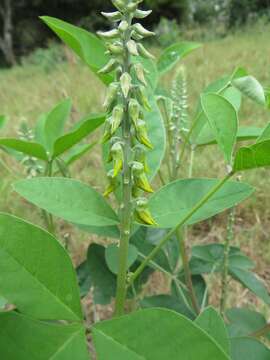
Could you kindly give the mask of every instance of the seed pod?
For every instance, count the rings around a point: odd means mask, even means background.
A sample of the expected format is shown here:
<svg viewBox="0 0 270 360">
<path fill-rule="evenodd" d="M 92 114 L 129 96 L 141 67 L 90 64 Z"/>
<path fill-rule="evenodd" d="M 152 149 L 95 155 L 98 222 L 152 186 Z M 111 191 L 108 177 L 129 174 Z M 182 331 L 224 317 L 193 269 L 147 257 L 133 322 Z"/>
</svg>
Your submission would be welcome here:
<svg viewBox="0 0 270 360">
<path fill-rule="evenodd" d="M 155 33 L 150 31 L 149 31 L 143 27 L 140 23 L 137 23 L 133 25 L 133 29 L 140 35 L 144 37 L 147 37 L 155 35 Z"/>
<path fill-rule="evenodd" d="M 113 109 L 111 125 L 111 134 L 113 135 L 117 130 L 121 124 L 123 116 L 124 111 L 122 106 L 118 105 Z"/>
<path fill-rule="evenodd" d="M 144 145 L 150 149 L 153 149 L 153 146 L 148 136 L 147 132 L 146 125 L 145 121 L 141 120 L 140 119 L 137 123 L 136 128 L 136 135 L 137 139 L 140 143 Z"/>
<path fill-rule="evenodd" d="M 103 194 L 104 197 L 108 197 L 111 193 L 115 191 L 120 184 L 118 180 L 113 176 L 115 171 L 111 170 L 107 173 L 107 176 L 109 183 L 106 189 Z"/>
<path fill-rule="evenodd" d="M 148 166 L 146 157 L 146 153 L 144 149 L 141 145 L 137 145 L 134 150 L 135 150 L 135 153 L 134 160 L 143 164 L 145 173 L 149 173 L 150 171 L 149 167 Z"/>
<path fill-rule="evenodd" d="M 111 118 L 110 118 L 106 120 L 104 127 L 104 131 L 103 136 L 101 141 L 102 143 L 103 144 L 110 140 L 112 136 L 111 131 Z"/>
<path fill-rule="evenodd" d="M 139 119 L 140 113 L 140 106 L 137 100 L 133 99 L 131 99 L 129 103 L 129 115 L 135 127 L 136 127 L 138 119 Z"/>
<path fill-rule="evenodd" d="M 142 223 L 148 225 L 157 225 L 156 221 L 155 221 L 150 212 L 148 208 L 148 202 L 146 198 L 139 198 L 138 200 L 137 198 L 136 204 L 135 215 L 137 220 Z"/>
<path fill-rule="evenodd" d="M 123 167 L 123 152 L 122 145 L 118 142 L 117 141 L 112 147 L 110 152 L 113 160 L 113 177 L 115 177 L 119 174 Z"/>
<path fill-rule="evenodd" d="M 121 87 L 124 97 L 127 98 L 130 90 L 131 88 L 131 84 L 132 80 L 130 75 L 127 73 L 125 73 L 121 76 L 120 81 Z"/>
<path fill-rule="evenodd" d="M 130 54 L 134 56 L 138 56 L 139 54 L 137 49 L 137 45 L 135 41 L 133 40 L 129 40 L 127 43 L 127 47 Z"/>
<path fill-rule="evenodd" d="M 149 182 L 145 173 L 144 172 L 144 166 L 142 163 L 138 162 L 133 162 L 132 165 L 132 171 L 134 179 L 134 183 L 136 187 L 144 191 L 149 193 L 153 193 L 153 190 Z"/>
<path fill-rule="evenodd" d="M 119 31 L 116 29 L 111 29 L 113 30 L 105 31 L 107 32 L 99 31 L 97 33 L 99 36 L 109 40 L 112 39 L 119 37 Z"/>
<path fill-rule="evenodd" d="M 144 92 L 144 88 L 140 86 L 139 86 L 137 87 L 136 88 L 136 92 L 135 90 L 136 97 L 138 101 L 145 110 L 150 111 L 152 110 L 151 106 Z"/>
<path fill-rule="evenodd" d="M 143 85 L 147 86 L 147 83 L 145 78 L 144 69 L 143 65 L 141 63 L 137 63 L 133 65 L 135 72 L 138 79 Z"/>
<path fill-rule="evenodd" d="M 120 32 L 124 32 L 128 29 L 129 25 L 127 21 L 123 20 L 124 21 L 120 21 L 122 22 L 120 23 L 118 28 Z"/>
<path fill-rule="evenodd" d="M 126 6 L 124 1 L 122 0 L 112 0 L 113 5 L 120 11 L 126 10 L 125 9 Z"/>
<path fill-rule="evenodd" d="M 122 14 L 118 11 L 114 11 L 116 12 L 101 12 L 101 14 L 109 20 L 113 22 L 116 22 L 121 20 L 122 16 Z"/>
<path fill-rule="evenodd" d="M 108 44 L 107 47 L 109 51 L 112 55 L 121 55 L 125 52 L 124 51 L 122 44 L 117 42 L 118 43 Z"/>
<path fill-rule="evenodd" d="M 147 50 L 145 48 L 142 44 L 137 44 L 138 51 L 141 56 L 147 59 L 152 59 L 152 60 L 156 58 Z"/>
<path fill-rule="evenodd" d="M 109 85 L 105 101 L 103 105 L 106 110 L 106 111 L 110 111 L 112 106 L 113 106 L 114 102 L 116 101 L 119 87 L 119 84 L 115 82 L 114 82 Z"/>
<path fill-rule="evenodd" d="M 134 15 L 134 17 L 139 19 L 143 19 L 149 16 L 152 12 L 152 10 L 145 11 L 138 9 L 137 9 Z"/>
<path fill-rule="evenodd" d="M 100 74 L 106 74 L 111 72 L 116 69 L 117 65 L 118 67 L 118 62 L 114 59 L 110 59 L 108 63 L 101 69 L 97 72 Z"/>
</svg>

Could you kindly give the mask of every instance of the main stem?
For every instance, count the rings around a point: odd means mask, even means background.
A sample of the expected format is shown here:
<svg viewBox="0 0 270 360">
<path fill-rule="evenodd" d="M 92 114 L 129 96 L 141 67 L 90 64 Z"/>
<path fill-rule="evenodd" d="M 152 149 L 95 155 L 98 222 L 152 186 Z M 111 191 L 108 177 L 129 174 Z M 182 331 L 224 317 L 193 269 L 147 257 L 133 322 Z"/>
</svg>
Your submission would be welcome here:
<svg viewBox="0 0 270 360">
<path fill-rule="evenodd" d="M 130 119 L 128 109 L 130 97 L 124 98 L 124 117 L 122 125 L 123 147 L 124 158 L 123 161 L 122 186 L 122 196 L 123 194 L 122 203 L 120 209 L 121 213 L 120 236 L 119 261 L 119 268 L 117 280 L 117 285 L 115 309 L 115 316 L 121 316 L 124 312 L 127 288 L 127 275 L 128 255 L 129 243 L 132 220 L 132 187 L 131 170 L 129 165 L 131 149 Z M 123 72 L 130 73 L 130 55 L 126 45 L 130 38 L 130 30 L 128 29 L 124 37 L 123 44 L 124 51 Z M 127 20 L 130 26 L 131 24 L 131 19 L 129 16 Z"/>
<path fill-rule="evenodd" d="M 42 210 L 42 214 L 44 219 L 45 225 L 48 231 L 49 232 L 54 235 L 55 235 L 55 227 L 53 219 L 53 217 L 51 214 L 44 210 Z M 51 162 L 50 160 L 47 164 L 44 175 L 50 177 L 52 176 L 53 164 L 52 160 Z"/>
</svg>

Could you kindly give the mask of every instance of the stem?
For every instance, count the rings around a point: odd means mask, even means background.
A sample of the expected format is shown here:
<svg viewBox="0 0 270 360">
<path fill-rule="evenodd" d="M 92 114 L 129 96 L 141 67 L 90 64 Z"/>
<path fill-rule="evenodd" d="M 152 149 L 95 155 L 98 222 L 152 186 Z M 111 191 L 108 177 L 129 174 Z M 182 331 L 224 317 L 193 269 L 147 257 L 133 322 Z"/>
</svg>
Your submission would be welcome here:
<svg viewBox="0 0 270 360">
<path fill-rule="evenodd" d="M 115 308 L 115 316 L 121 316 L 124 312 L 127 288 L 127 273 L 128 255 L 129 243 L 132 221 L 132 185 L 131 170 L 129 165 L 131 150 L 131 134 L 130 129 L 131 127 L 128 109 L 130 99 L 129 95 L 127 98 L 123 98 L 124 104 L 124 116 L 122 128 L 123 143 L 123 149 L 124 157 L 123 162 L 122 185 L 122 192 L 123 196 L 122 203 L 120 207 L 121 214 L 120 235 L 119 260 L 119 269 L 117 279 L 117 284 Z M 126 32 L 123 41 L 124 54 L 123 65 L 123 71 L 129 73 L 130 71 L 130 56 L 127 47 L 127 42 L 131 39 L 130 26 Z M 127 16 L 127 21 L 131 26 L 131 16 Z"/>
<path fill-rule="evenodd" d="M 251 334 L 248 336 L 259 338 L 263 336 L 264 336 L 270 332 L 270 323 L 267 324 L 262 328 Z"/>
<path fill-rule="evenodd" d="M 234 233 L 233 229 L 235 221 L 235 207 L 230 210 L 228 218 L 227 230 L 227 234 L 225 242 L 224 251 L 223 269 L 222 280 L 222 288 L 221 293 L 220 310 L 221 314 L 224 314 L 226 309 L 227 300 L 228 294 L 228 285 L 229 263 L 229 258 L 230 246 L 231 242 L 233 239 Z"/>
<path fill-rule="evenodd" d="M 129 285 L 130 285 L 134 282 L 144 269 L 149 263 L 157 254 L 162 248 L 180 228 L 199 210 L 217 191 L 235 174 L 232 172 L 218 182 L 218 184 L 211 189 L 190 211 L 179 223 L 176 227 L 169 231 L 165 236 L 160 242 L 145 259 L 140 265 L 130 278 Z"/>
<path fill-rule="evenodd" d="M 55 235 L 55 227 L 53 219 L 53 216 L 45 210 L 42 210 L 42 215 L 44 219 L 45 225 L 48 231 L 49 232 L 54 235 Z M 52 177 L 50 176 L 52 176 L 53 162 L 54 161 L 49 161 L 45 170 L 44 176 Z"/>
</svg>

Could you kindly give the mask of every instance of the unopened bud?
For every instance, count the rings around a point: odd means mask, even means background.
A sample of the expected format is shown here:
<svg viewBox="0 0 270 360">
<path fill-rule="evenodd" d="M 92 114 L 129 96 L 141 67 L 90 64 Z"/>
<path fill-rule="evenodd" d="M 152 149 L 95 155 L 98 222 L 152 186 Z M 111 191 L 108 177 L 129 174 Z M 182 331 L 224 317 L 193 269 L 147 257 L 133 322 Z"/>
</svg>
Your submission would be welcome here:
<svg viewBox="0 0 270 360">
<path fill-rule="evenodd" d="M 152 60 L 156 58 L 147 50 L 145 48 L 142 44 L 138 44 L 137 46 L 139 54 L 143 57 L 147 59 L 152 59 Z"/>
<path fill-rule="evenodd" d="M 142 163 L 138 162 L 133 162 L 132 167 L 132 171 L 134 179 L 134 183 L 136 187 L 144 191 L 149 193 L 153 193 L 153 190 L 149 182 L 145 173 L 144 172 L 144 166 Z"/>
<path fill-rule="evenodd" d="M 97 72 L 100 74 L 106 74 L 111 72 L 116 69 L 117 65 L 118 67 L 118 62 L 114 59 L 110 59 L 108 63 L 101 69 Z"/>
<path fill-rule="evenodd" d="M 104 127 L 104 131 L 103 136 L 101 141 L 103 144 L 107 142 L 107 141 L 111 139 L 112 136 L 111 131 L 111 118 L 110 118 L 106 120 Z"/>
<path fill-rule="evenodd" d="M 146 86 L 147 86 L 147 83 L 145 78 L 144 69 L 143 65 L 141 63 L 138 63 L 134 64 L 134 69 L 137 77 L 140 82 Z"/>
<path fill-rule="evenodd" d="M 135 41 L 133 40 L 129 40 L 127 43 L 127 47 L 130 54 L 134 56 L 138 56 L 139 54 L 137 49 L 137 45 Z"/>
<path fill-rule="evenodd" d="M 143 27 L 140 23 L 137 23 L 133 25 L 133 29 L 140 35 L 144 37 L 154 36 L 156 34 L 153 32 L 149 31 Z"/>
<path fill-rule="evenodd" d="M 141 105 L 145 110 L 150 111 L 152 110 L 151 106 L 144 92 L 144 91 L 143 87 L 139 86 L 136 89 L 136 95 L 137 99 Z"/>
<path fill-rule="evenodd" d="M 104 32 L 100 31 L 97 32 L 97 33 L 99 36 L 109 40 L 112 39 L 119 37 L 119 31 L 116 29 L 112 29 L 112 30 Z"/>
<path fill-rule="evenodd" d="M 152 12 L 152 10 L 145 11 L 137 9 L 134 15 L 134 17 L 139 19 L 143 19 L 149 16 Z"/>
<path fill-rule="evenodd" d="M 129 27 L 129 25 L 127 21 L 123 20 L 119 25 L 118 29 L 120 30 L 118 31 L 125 32 Z"/>
<path fill-rule="evenodd" d="M 131 84 L 132 80 L 130 75 L 127 73 L 123 73 L 120 79 L 121 88 L 124 96 L 126 98 L 127 98 L 130 90 L 131 88 Z"/>
<path fill-rule="evenodd" d="M 106 98 L 103 106 L 107 110 L 105 111 L 110 111 L 112 106 L 113 106 L 114 102 L 116 101 L 119 87 L 119 84 L 116 82 L 114 82 L 109 85 Z"/>
<path fill-rule="evenodd" d="M 141 120 L 140 119 L 137 123 L 136 128 L 136 135 L 137 139 L 140 143 L 144 145 L 150 149 L 153 149 L 153 146 L 148 136 L 147 132 L 146 125 L 145 121 Z"/>
<path fill-rule="evenodd" d="M 122 0 L 112 0 L 113 5 L 120 11 L 123 11 L 125 8 L 125 2 Z"/>
<path fill-rule="evenodd" d="M 109 183 L 104 193 L 103 194 L 104 197 L 108 197 L 111 193 L 115 191 L 120 184 L 118 180 L 114 177 L 114 171 L 112 170 L 110 170 L 107 174 L 108 179 Z"/>
<path fill-rule="evenodd" d="M 113 160 L 113 176 L 114 178 L 119 174 L 123 167 L 123 152 L 122 145 L 118 142 L 117 141 L 112 147 L 110 152 Z"/>
<path fill-rule="evenodd" d="M 121 44 L 117 43 L 112 43 L 114 44 L 109 44 L 107 45 L 108 49 L 109 50 L 111 54 L 115 55 L 119 55 L 123 54 L 124 50 L 123 51 L 123 46 Z"/>
<path fill-rule="evenodd" d="M 111 134 L 113 135 L 117 130 L 121 124 L 123 116 L 124 111 L 123 110 L 122 106 L 118 105 L 113 109 L 112 117 L 111 128 Z"/>
<path fill-rule="evenodd" d="M 135 161 L 139 162 L 143 164 L 145 173 L 149 173 L 150 171 L 149 167 L 148 166 L 146 157 L 146 153 L 144 149 L 141 145 L 137 145 L 135 148 L 135 158 L 134 156 Z"/>
<path fill-rule="evenodd" d="M 131 99 L 129 103 L 129 115 L 135 127 L 136 127 L 138 119 L 139 119 L 140 113 L 140 106 L 137 100 L 133 99 Z"/>
<path fill-rule="evenodd" d="M 116 22 L 121 20 L 122 16 L 122 14 L 118 11 L 114 11 L 116 12 L 101 12 L 101 14 L 109 20 L 113 22 Z"/>
<path fill-rule="evenodd" d="M 138 221 L 144 224 L 149 225 L 157 225 L 156 221 L 155 221 L 150 212 L 148 208 L 148 203 L 147 199 L 143 198 L 139 198 L 136 203 L 135 215 Z"/>
</svg>

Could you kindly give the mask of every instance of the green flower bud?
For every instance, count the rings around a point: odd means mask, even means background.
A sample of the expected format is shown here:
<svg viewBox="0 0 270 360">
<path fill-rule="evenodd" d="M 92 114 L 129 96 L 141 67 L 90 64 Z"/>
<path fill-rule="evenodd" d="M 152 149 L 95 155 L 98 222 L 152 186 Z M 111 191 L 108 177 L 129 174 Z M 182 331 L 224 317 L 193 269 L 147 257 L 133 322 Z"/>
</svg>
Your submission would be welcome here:
<svg viewBox="0 0 270 360">
<path fill-rule="evenodd" d="M 122 106 L 118 105 L 113 109 L 111 125 L 111 134 L 113 135 L 117 130 L 121 124 L 123 117 L 124 110 L 123 110 Z"/>
<path fill-rule="evenodd" d="M 137 45 L 135 41 L 133 40 L 129 40 L 127 43 L 127 47 L 130 54 L 134 56 L 138 56 L 139 54 L 137 49 Z"/>
<path fill-rule="evenodd" d="M 109 20 L 113 22 L 116 22 L 121 20 L 122 16 L 122 14 L 118 11 L 114 11 L 116 12 L 111 12 L 109 13 L 105 12 L 101 12 L 101 14 Z"/>
<path fill-rule="evenodd" d="M 135 155 L 134 157 L 135 161 L 139 162 L 143 164 L 145 173 L 149 173 L 150 171 L 149 167 L 148 166 L 146 157 L 146 153 L 144 149 L 141 145 L 137 145 L 134 150 L 135 150 Z"/>
<path fill-rule="evenodd" d="M 137 139 L 140 143 L 144 145 L 150 149 L 153 149 L 153 146 L 148 136 L 147 132 L 146 125 L 145 121 L 141 120 L 139 120 L 136 125 L 136 135 Z"/>
<path fill-rule="evenodd" d="M 149 193 L 153 193 L 153 190 L 149 182 L 145 173 L 144 172 L 144 166 L 142 163 L 138 162 L 133 162 L 132 167 L 132 171 L 134 179 L 134 183 L 136 187 L 144 191 Z"/>
<path fill-rule="evenodd" d="M 125 32 L 129 27 L 129 25 L 127 21 L 123 20 L 124 21 L 120 21 L 122 22 L 120 23 L 118 28 L 120 32 Z"/>
<path fill-rule="evenodd" d="M 140 23 L 137 23 L 133 25 L 133 29 L 140 35 L 144 37 L 154 36 L 156 34 L 153 32 L 149 31 L 143 27 Z"/>
<path fill-rule="evenodd" d="M 132 2 L 134 3 L 129 3 L 127 6 L 127 11 L 129 12 L 133 12 L 137 9 L 138 3 L 136 2 Z"/>
<path fill-rule="evenodd" d="M 147 50 L 145 48 L 142 44 L 138 44 L 137 46 L 139 54 L 140 55 L 145 58 L 148 59 L 152 59 L 152 60 L 156 58 Z"/>
<path fill-rule="evenodd" d="M 135 127 L 136 127 L 138 119 L 139 119 L 140 113 L 140 106 L 137 100 L 133 99 L 131 99 L 129 103 L 129 115 Z"/>
<path fill-rule="evenodd" d="M 106 110 L 106 111 L 110 111 L 112 106 L 113 106 L 114 102 L 116 101 L 119 87 L 119 84 L 116 82 L 114 82 L 110 84 L 107 91 L 107 95 L 105 101 L 103 105 Z"/>
<path fill-rule="evenodd" d="M 138 222 L 148 225 L 157 225 L 156 221 L 155 221 L 150 212 L 148 208 L 148 202 L 146 198 L 138 198 L 136 202 L 135 216 Z"/>
<path fill-rule="evenodd" d="M 114 178 L 119 174 L 123 167 L 123 156 L 124 158 L 122 146 L 119 142 L 116 142 L 112 147 L 110 152 L 113 160 L 113 176 Z"/>
<path fill-rule="evenodd" d="M 135 63 L 137 64 L 133 64 L 135 65 L 133 66 L 138 80 L 144 85 L 147 86 L 147 83 L 145 78 L 144 69 L 143 65 L 140 63 Z"/>
<path fill-rule="evenodd" d="M 150 111 L 152 110 L 151 106 L 144 92 L 144 88 L 140 86 L 138 86 L 135 91 L 136 97 L 138 101 L 145 110 Z"/>
<path fill-rule="evenodd" d="M 112 39 L 119 37 L 119 31 L 116 29 L 112 29 L 112 30 L 104 32 L 102 31 L 98 31 L 97 33 L 99 36 L 109 40 Z"/>
<path fill-rule="evenodd" d="M 136 41 L 140 41 L 144 38 L 142 36 L 136 33 L 136 31 L 132 31 L 131 34 L 131 38 L 135 40 Z"/>
<path fill-rule="evenodd" d="M 145 11 L 137 9 L 134 15 L 134 17 L 139 19 L 143 19 L 149 16 L 152 12 L 152 10 Z"/>
<path fill-rule="evenodd" d="M 104 131 L 103 136 L 101 141 L 103 145 L 105 143 L 112 138 L 111 130 L 111 118 L 110 118 L 106 120 L 104 127 Z"/>
<path fill-rule="evenodd" d="M 121 88 L 124 96 L 126 98 L 127 98 L 130 90 L 131 88 L 131 84 L 132 80 L 130 75 L 127 73 L 123 73 L 120 79 Z"/>
<path fill-rule="evenodd" d="M 118 64 L 118 62 L 114 59 L 110 59 L 108 63 L 101 69 L 97 72 L 100 74 L 106 74 L 111 72 L 117 68 Z"/>
<path fill-rule="evenodd" d="M 122 44 L 117 42 L 118 43 L 108 44 L 107 47 L 108 49 L 111 54 L 116 55 L 121 55 L 125 52 L 124 51 Z"/>
<path fill-rule="evenodd" d="M 125 9 L 126 6 L 124 1 L 122 0 L 112 0 L 113 5 L 120 11 L 126 10 Z"/>
<path fill-rule="evenodd" d="M 109 183 L 104 193 L 103 194 L 104 197 L 108 197 L 111 193 L 115 191 L 120 184 L 118 180 L 114 177 L 114 171 L 112 170 L 110 170 L 107 174 L 108 179 Z"/>
</svg>

